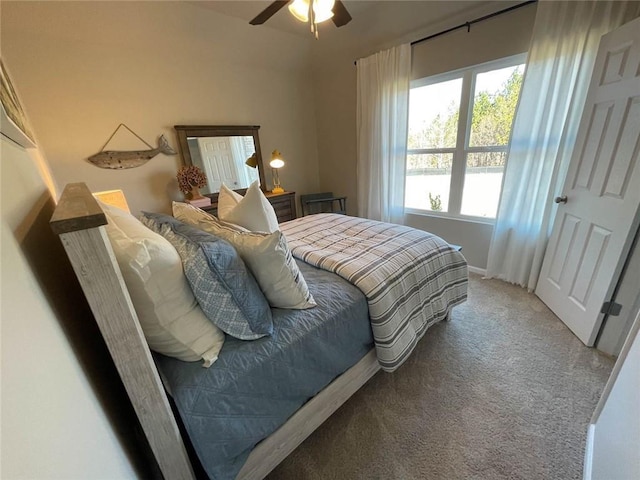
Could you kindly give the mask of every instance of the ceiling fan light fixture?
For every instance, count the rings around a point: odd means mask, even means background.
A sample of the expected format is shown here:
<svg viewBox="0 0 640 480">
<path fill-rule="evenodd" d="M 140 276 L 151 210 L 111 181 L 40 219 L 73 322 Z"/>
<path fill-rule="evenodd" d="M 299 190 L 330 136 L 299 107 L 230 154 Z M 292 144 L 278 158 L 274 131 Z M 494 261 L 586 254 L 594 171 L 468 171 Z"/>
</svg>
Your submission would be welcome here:
<svg viewBox="0 0 640 480">
<path fill-rule="evenodd" d="M 308 12 L 309 4 L 308 0 L 295 0 L 289 4 L 288 8 L 292 15 L 297 19 L 303 22 L 308 22 Z"/>
<path fill-rule="evenodd" d="M 334 6 L 335 0 L 314 0 L 314 14 L 316 23 L 320 23 L 328 20 L 332 18 L 334 14 L 332 10 Z"/>
<path fill-rule="evenodd" d="M 332 10 L 336 0 L 311 0 L 313 3 L 313 7 L 315 23 L 320 23 L 332 18 L 334 14 Z M 294 17 L 305 23 L 309 21 L 309 4 L 310 0 L 294 0 L 288 7 L 289 10 Z"/>
</svg>

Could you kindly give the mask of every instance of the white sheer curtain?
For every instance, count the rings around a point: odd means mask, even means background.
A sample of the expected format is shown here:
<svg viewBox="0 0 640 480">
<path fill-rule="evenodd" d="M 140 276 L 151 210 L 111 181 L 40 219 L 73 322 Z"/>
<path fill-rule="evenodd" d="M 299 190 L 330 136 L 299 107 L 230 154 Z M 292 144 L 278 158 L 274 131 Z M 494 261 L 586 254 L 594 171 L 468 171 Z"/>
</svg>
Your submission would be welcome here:
<svg viewBox="0 0 640 480">
<path fill-rule="evenodd" d="M 411 62 L 411 48 L 408 43 L 372 55 L 357 62 L 357 143 L 358 147 L 357 180 L 358 216 L 394 223 L 404 223 L 404 182 L 407 141 L 409 97 Z"/>
<path fill-rule="evenodd" d="M 561 193 L 577 132 L 600 39 L 602 35 L 640 15 L 640 2 L 563 2 L 542 0 L 538 4 L 531 45 L 518 108 L 514 122 L 502 193 L 488 259 L 487 278 L 499 278 L 535 290 L 556 209 L 553 198 Z"/>
</svg>

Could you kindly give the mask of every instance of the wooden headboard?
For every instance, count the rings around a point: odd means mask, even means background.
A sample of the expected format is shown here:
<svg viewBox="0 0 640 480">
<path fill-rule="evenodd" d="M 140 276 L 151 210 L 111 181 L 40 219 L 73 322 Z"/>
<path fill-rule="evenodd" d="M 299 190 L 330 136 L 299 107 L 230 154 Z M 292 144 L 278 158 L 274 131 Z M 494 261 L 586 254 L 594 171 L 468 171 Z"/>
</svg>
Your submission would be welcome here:
<svg viewBox="0 0 640 480">
<path fill-rule="evenodd" d="M 165 479 L 195 479 L 194 474 L 178 427 L 127 290 L 104 227 L 107 223 L 106 217 L 100 206 L 84 183 L 74 183 L 66 186 L 50 222 L 53 231 L 59 235 L 68 256 L 126 389 L 148 441 Z"/>
</svg>

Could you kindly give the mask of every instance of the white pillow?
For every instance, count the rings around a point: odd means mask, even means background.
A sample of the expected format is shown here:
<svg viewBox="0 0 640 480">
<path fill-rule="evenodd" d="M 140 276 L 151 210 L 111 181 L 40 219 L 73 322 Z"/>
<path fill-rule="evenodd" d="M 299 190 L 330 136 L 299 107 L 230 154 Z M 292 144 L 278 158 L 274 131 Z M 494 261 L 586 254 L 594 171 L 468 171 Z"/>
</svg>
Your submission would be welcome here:
<svg viewBox="0 0 640 480">
<path fill-rule="evenodd" d="M 117 208 L 102 204 L 108 220 L 106 230 L 142 328 L 150 348 L 159 353 L 186 361 L 204 360 L 204 366 L 208 367 L 216 361 L 225 339 L 224 333 L 207 319 L 197 302 L 185 277 L 180 257 L 175 249 L 166 239 L 150 230 L 132 215 Z"/>
<path fill-rule="evenodd" d="M 279 230 L 278 221 L 274 209 L 261 190 L 257 181 L 251 184 L 243 197 L 223 186 L 219 195 L 218 202 L 218 215 L 221 220 L 239 225 L 253 232 L 265 232 L 270 233 Z"/>
<path fill-rule="evenodd" d="M 272 307 L 291 309 L 304 309 L 314 307 L 316 304 L 286 242 L 284 235 L 278 230 L 271 233 L 244 232 L 225 226 L 203 211 L 189 204 L 173 202 L 173 214 L 178 219 L 220 237 L 232 244 L 253 274 L 265 296 Z"/>
<path fill-rule="evenodd" d="M 218 217 L 222 219 L 225 216 L 231 212 L 235 207 L 243 198 L 243 196 L 232 190 L 227 187 L 226 185 L 222 184 L 220 188 L 218 199 Z"/>
</svg>

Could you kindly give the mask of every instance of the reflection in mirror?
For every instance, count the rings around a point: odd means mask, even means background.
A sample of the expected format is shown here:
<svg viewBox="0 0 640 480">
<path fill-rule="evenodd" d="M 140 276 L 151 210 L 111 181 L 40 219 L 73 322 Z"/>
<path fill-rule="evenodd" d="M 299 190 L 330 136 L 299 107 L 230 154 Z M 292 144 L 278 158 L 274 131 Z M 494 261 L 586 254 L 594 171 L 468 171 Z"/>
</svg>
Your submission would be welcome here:
<svg viewBox="0 0 640 480">
<path fill-rule="evenodd" d="M 234 190 L 247 188 L 253 182 L 259 179 L 258 170 L 246 164 L 247 160 L 255 153 L 254 141 L 252 136 L 226 136 L 222 137 L 187 137 L 187 141 L 192 163 L 204 171 L 208 180 L 207 186 L 202 189 L 202 193 L 209 194 L 219 192 L 222 183 Z"/>
<path fill-rule="evenodd" d="M 185 165 L 196 165 L 204 172 L 207 178 L 207 186 L 201 189 L 202 193 L 210 197 L 215 203 L 220 188 L 223 183 L 228 187 L 241 193 L 256 179 L 264 189 L 264 177 L 258 132 L 259 126 L 175 126 L 182 156 Z"/>
</svg>

